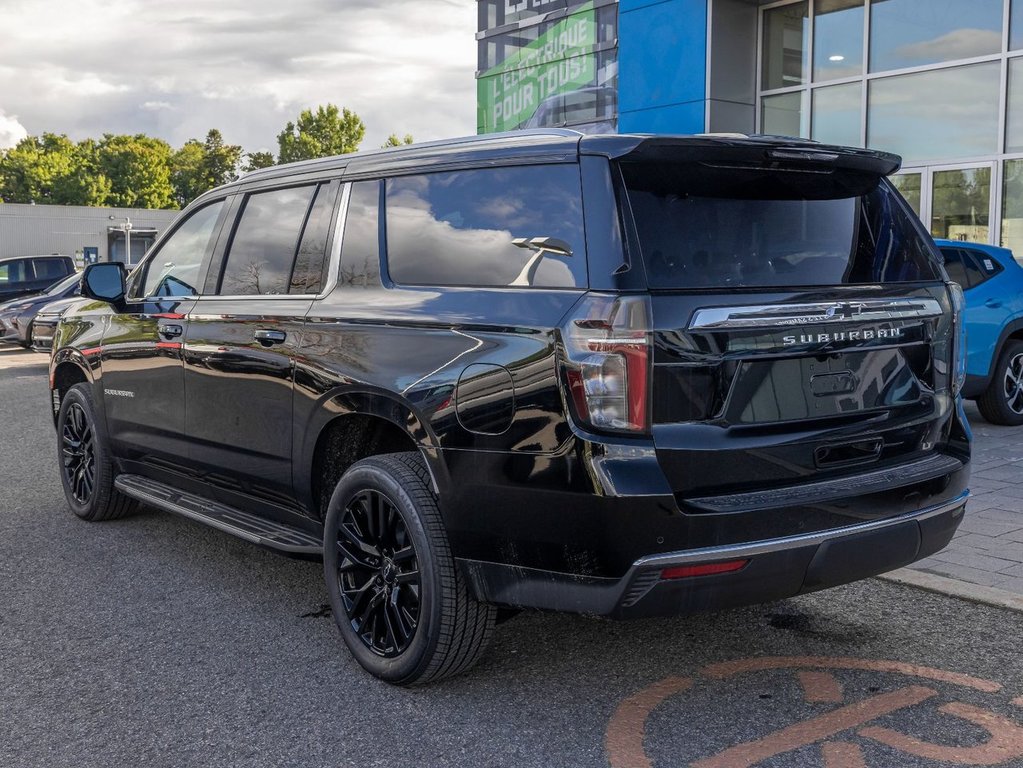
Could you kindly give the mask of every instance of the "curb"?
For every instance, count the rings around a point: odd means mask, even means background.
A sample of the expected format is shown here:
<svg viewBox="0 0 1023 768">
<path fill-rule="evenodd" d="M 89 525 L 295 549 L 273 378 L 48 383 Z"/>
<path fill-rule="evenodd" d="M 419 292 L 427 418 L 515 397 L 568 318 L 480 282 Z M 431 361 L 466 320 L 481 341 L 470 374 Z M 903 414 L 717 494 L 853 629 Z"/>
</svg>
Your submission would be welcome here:
<svg viewBox="0 0 1023 768">
<path fill-rule="evenodd" d="M 883 580 L 913 587 L 931 592 L 958 598 L 972 602 L 1019 612 L 1023 612 L 1023 595 L 1005 590 L 975 584 L 934 574 L 904 568 L 876 577 Z"/>
</svg>

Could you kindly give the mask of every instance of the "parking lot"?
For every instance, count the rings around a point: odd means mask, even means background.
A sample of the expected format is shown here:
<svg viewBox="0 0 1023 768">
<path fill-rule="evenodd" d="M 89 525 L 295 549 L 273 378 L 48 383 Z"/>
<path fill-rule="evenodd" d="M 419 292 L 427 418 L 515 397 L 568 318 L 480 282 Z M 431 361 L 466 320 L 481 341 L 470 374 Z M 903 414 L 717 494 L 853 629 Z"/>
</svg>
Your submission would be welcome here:
<svg viewBox="0 0 1023 768">
<path fill-rule="evenodd" d="M 0 466 L 5 474 L 0 529 L 0 766 L 541 766 L 823 766 L 827 768 L 1002 765 L 1023 766 L 1023 665 L 1019 664 L 1023 614 L 876 579 L 791 601 L 691 618 L 623 623 L 529 611 L 500 626 L 484 661 L 467 676 L 413 691 L 388 687 L 365 674 L 346 652 L 327 609 L 320 565 L 285 559 L 183 519 L 149 510 L 125 520 L 100 524 L 81 523 L 66 510 L 54 464 L 54 440 L 47 409 L 45 356 L 0 348 Z M 1018 570 L 1023 494 L 1014 463 L 1023 459 L 1016 431 L 985 426 L 973 417 L 976 438 L 975 501 L 953 548 L 922 564 L 924 571 L 1023 595 L 1023 572 Z"/>
</svg>

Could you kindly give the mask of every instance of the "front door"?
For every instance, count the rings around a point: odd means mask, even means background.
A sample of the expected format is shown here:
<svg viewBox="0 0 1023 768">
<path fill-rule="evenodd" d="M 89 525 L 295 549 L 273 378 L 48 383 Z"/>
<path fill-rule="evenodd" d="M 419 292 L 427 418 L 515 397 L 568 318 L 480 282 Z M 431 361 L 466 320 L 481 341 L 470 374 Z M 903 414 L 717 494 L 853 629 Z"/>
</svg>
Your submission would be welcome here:
<svg viewBox="0 0 1023 768">
<path fill-rule="evenodd" d="M 993 163 L 933 167 L 905 170 L 892 177 L 892 181 L 921 218 L 933 237 L 972 242 L 991 243 L 993 235 L 992 220 L 992 193 Z"/>
<path fill-rule="evenodd" d="M 182 368 L 182 351 L 187 315 L 195 302 L 203 272 L 225 218 L 225 202 L 218 201 L 196 210 L 180 223 L 147 261 L 142 270 L 131 275 L 125 309 L 113 315 L 103 338 L 102 355 L 102 385 L 108 432 L 117 454 L 131 461 L 163 466 L 187 463 L 187 449 L 184 436 L 184 392 Z"/>
</svg>

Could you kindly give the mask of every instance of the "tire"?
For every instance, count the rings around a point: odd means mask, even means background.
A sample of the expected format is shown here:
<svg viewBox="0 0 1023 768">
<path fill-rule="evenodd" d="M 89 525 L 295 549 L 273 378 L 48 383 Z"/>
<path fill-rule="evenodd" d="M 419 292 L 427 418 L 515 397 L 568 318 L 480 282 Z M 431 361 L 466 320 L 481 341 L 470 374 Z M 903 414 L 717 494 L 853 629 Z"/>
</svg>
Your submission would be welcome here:
<svg viewBox="0 0 1023 768">
<path fill-rule="evenodd" d="M 57 420 L 57 453 L 60 476 L 68 505 L 74 514 L 86 521 L 103 521 L 122 517 L 137 509 L 137 502 L 119 493 L 113 486 L 115 472 L 104 427 L 101 420 L 97 418 L 89 384 L 81 383 L 70 388 L 63 398 Z"/>
<path fill-rule="evenodd" d="M 998 358 L 991 381 L 983 394 L 976 399 L 977 406 L 984 419 L 993 424 L 1011 426 L 1023 425 L 1023 340 L 1009 340 L 1003 348 Z"/>
<path fill-rule="evenodd" d="M 324 569 L 330 604 L 341 633 L 353 656 L 367 672 L 388 683 L 407 686 L 435 681 L 467 671 L 481 657 L 493 632 L 497 610 L 474 599 L 453 559 L 437 501 L 432 492 L 426 467 L 417 452 L 370 457 L 353 464 L 340 480 L 329 503 L 324 534 Z"/>
</svg>

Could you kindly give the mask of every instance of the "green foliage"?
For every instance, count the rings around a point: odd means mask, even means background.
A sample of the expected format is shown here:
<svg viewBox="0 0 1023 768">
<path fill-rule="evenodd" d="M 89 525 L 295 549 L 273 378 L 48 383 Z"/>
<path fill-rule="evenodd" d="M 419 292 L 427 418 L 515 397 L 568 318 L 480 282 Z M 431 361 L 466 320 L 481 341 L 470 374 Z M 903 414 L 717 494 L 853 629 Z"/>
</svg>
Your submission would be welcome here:
<svg viewBox="0 0 1023 768">
<path fill-rule="evenodd" d="M 302 111 L 296 123 L 289 121 L 284 130 L 278 136 L 279 162 L 284 163 L 330 156 L 357 151 L 365 135 L 365 126 L 359 116 L 346 108 L 342 109 L 332 104 L 317 107 L 316 113 L 308 109 Z"/>
<path fill-rule="evenodd" d="M 403 137 L 399 138 L 398 134 L 392 132 L 381 147 L 385 149 L 388 148 L 414 144 L 414 140 L 412 134 L 407 134 Z"/>
<path fill-rule="evenodd" d="M 258 151 L 246 154 L 246 161 L 243 167 L 243 172 L 249 172 L 260 169 L 270 167 L 276 164 L 274 156 L 272 152 L 264 151 Z"/>
<path fill-rule="evenodd" d="M 140 134 L 132 136 L 106 134 L 98 147 L 98 163 L 100 172 L 111 180 L 111 188 L 106 204 L 117 207 L 133 207 L 159 209 L 175 207 L 174 191 L 171 185 L 171 149 L 167 142 Z"/>
<path fill-rule="evenodd" d="M 204 192 L 236 179 L 242 152 L 241 146 L 225 144 L 221 133 L 218 129 L 211 129 L 202 143 L 194 139 L 190 140 L 171 156 L 171 180 L 174 191 L 174 199 L 178 206 L 183 207 Z"/>
</svg>

